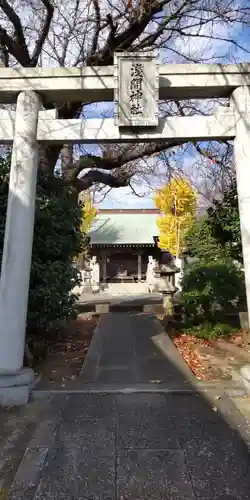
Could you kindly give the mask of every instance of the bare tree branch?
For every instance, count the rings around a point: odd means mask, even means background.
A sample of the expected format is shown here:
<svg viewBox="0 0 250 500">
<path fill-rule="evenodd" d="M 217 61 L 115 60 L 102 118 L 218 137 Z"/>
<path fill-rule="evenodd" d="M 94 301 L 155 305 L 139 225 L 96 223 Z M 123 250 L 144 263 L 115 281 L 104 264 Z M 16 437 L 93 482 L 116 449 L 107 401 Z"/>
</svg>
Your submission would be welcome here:
<svg viewBox="0 0 250 500">
<path fill-rule="evenodd" d="M 101 16 L 100 9 L 99 0 L 92 0 L 94 6 L 95 14 L 95 28 L 92 39 L 92 42 L 88 57 L 89 58 L 93 57 L 97 49 L 98 43 L 99 35 L 101 28 Z"/>
<path fill-rule="evenodd" d="M 144 157 L 151 156 L 160 152 L 165 151 L 177 145 L 180 145 L 180 142 L 175 141 L 167 143 L 165 142 L 149 143 L 145 145 L 141 145 L 137 144 L 133 149 L 130 145 L 122 150 L 121 154 L 113 157 L 109 156 L 106 156 L 104 151 L 104 156 L 99 156 L 88 154 L 80 157 L 74 166 L 74 177 L 78 176 L 82 170 L 92 168 L 99 168 L 103 170 L 112 170 L 120 168 L 127 164 L 135 161 Z"/>
<path fill-rule="evenodd" d="M 8 67 L 9 65 L 9 54 L 7 49 L 5 45 L 2 43 L 1 36 L 0 37 L 0 67 Z"/>
<path fill-rule="evenodd" d="M 51 23 L 53 18 L 54 8 L 50 0 L 41 0 L 46 10 L 45 18 L 40 30 L 31 59 L 29 66 L 36 66 L 43 47 L 43 45 L 48 35 Z"/>
<path fill-rule="evenodd" d="M 235 0 L 132 0 L 71 0 L 67 2 L 50 0 L 0 0 L 0 10 L 3 14 L 0 29 L 0 45 L 2 49 L 1 65 L 8 65 L 6 55 L 10 54 L 10 65 L 35 66 L 43 61 L 47 65 L 112 65 L 114 51 L 134 51 L 155 48 L 164 48 L 164 60 L 171 62 L 201 62 L 214 60 L 214 53 L 203 53 L 203 43 L 215 41 L 230 46 L 238 51 L 243 49 L 238 38 L 239 28 L 250 25 L 250 7 Z M 206 144 L 173 141 L 165 143 L 114 145 L 97 148 L 96 155 L 88 147 L 84 157 L 75 162 L 64 148 L 61 161 L 67 164 L 64 172 L 69 179 L 83 189 L 100 184 L 115 187 L 143 182 L 149 186 L 153 186 L 152 179 L 166 179 L 174 173 L 185 172 L 185 154 L 191 151 L 197 164 L 196 177 L 203 177 L 203 186 L 228 182 L 228 171 L 232 171 L 231 145 L 217 142 Z M 161 105 L 162 115 L 169 116 L 180 115 L 207 114 L 207 104 L 190 101 L 179 104 L 169 101 Z M 62 146 L 45 147 L 41 155 L 40 167 L 54 171 Z M 59 117 L 68 119 L 82 116 L 83 103 L 65 103 L 58 108 Z M 226 56 L 216 50 L 217 61 Z M 175 160 L 176 145 L 181 147 Z M 194 50 L 188 50 L 194 39 Z M 154 160 L 150 161 L 151 155 L 155 155 Z M 46 103 L 46 108 L 53 105 Z"/>
<path fill-rule="evenodd" d="M 14 29 L 15 35 L 15 40 L 11 40 L 6 31 L 2 27 L 0 28 L 2 41 L 7 47 L 10 52 L 15 58 L 17 55 L 17 59 L 22 61 L 21 64 L 25 66 L 29 64 L 30 58 L 22 26 L 21 20 L 7 0 L 0 0 L 0 7 L 9 20 L 12 24 Z"/>
<path fill-rule="evenodd" d="M 112 64 L 114 51 L 124 51 L 128 49 L 132 51 L 136 49 L 131 46 L 140 36 L 150 22 L 153 16 L 162 10 L 163 6 L 170 0 L 157 1 L 157 0 L 152 1 L 148 0 L 145 4 L 145 6 L 140 17 L 136 15 L 134 16 L 129 25 L 123 32 L 118 34 L 115 36 L 116 29 L 111 15 L 107 16 L 110 26 L 110 33 L 106 45 L 97 53 L 93 56 L 87 59 L 87 64 L 92 65 L 105 65 Z"/>
<path fill-rule="evenodd" d="M 128 180 L 121 177 L 117 177 L 113 175 L 97 170 L 91 170 L 85 174 L 81 179 L 77 178 L 73 180 L 73 184 L 77 190 L 79 192 L 83 191 L 89 188 L 95 184 L 104 184 L 113 188 L 124 187 L 128 185 Z"/>
</svg>

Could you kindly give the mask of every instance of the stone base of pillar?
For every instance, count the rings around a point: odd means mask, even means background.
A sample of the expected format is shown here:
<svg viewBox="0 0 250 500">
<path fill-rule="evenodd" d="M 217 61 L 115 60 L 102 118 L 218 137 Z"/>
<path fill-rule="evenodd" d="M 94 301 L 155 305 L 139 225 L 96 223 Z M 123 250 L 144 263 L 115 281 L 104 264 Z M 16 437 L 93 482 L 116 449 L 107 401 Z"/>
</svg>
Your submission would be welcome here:
<svg viewBox="0 0 250 500">
<path fill-rule="evenodd" d="M 240 370 L 240 375 L 241 375 L 244 386 L 247 391 L 250 392 L 250 364 L 245 364 Z"/>
<path fill-rule="evenodd" d="M 9 373 L 0 371 L 0 406 L 18 406 L 22 405 L 27 404 L 32 387 L 34 383 L 34 373 L 32 369 L 28 368 L 24 368 L 16 373 Z"/>
<path fill-rule="evenodd" d="M 173 316 L 173 304 L 172 293 L 163 292 L 163 306 L 165 314 L 166 314 L 169 316 Z"/>
</svg>

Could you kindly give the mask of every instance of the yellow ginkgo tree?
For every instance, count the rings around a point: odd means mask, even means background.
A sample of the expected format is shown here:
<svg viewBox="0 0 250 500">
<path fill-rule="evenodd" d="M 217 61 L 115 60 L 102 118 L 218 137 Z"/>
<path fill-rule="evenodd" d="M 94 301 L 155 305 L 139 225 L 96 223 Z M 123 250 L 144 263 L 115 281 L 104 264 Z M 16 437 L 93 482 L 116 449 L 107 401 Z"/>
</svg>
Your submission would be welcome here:
<svg viewBox="0 0 250 500">
<path fill-rule="evenodd" d="M 186 233 L 194 221 L 196 209 L 196 193 L 189 182 L 189 181 L 184 178 L 174 178 L 161 188 L 157 190 L 154 199 L 156 206 L 160 211 L 161 215 L 157 222 L 160 234 L 159 239 L 159 248 L 168 250 L 168 251 L 177 258 L 184 249 L 184 242 Z"/>
<path fill-rule="evenodd" d="M 91 193 L 92 192 L 86 191 L 80 194 L 79 198 L 79 202 L 81 205 L 81 220 L 80 229 L 82 234 L 87 236 L 93 222 L 97 214 L 97 211 L 93 204 Z M 75 256 L 74 260 L 81 262 L 88 256 L 88 241 L 86 237 L 82 246 L 82 250 L 80 254 Z"/>
<path fill-rule="evenodd" d="M 85 234 L 89 231 L 93 221 L 96 217 L 97 211 L 93 204 L 91 193 L 88 191 L 86 191 L 81 193 L 80 199 L 82 206 L 82 215 L 81 228 L 81 232 Z"/>
</svg>

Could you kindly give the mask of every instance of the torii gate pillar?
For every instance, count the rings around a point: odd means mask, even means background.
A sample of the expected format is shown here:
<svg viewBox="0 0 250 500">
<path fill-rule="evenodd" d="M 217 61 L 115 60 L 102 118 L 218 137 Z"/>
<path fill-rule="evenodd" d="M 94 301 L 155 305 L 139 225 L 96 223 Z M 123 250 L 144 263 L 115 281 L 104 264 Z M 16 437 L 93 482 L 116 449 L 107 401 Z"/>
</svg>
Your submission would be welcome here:
<svg viewBox="0 0 250 500">
<path fill-rule="evenodd" d="M 29 369 L 23 369 L 23 362 L 28 298 L 33 237 L 37 173 L 39 154 L 39 149 L 37 141 L 37 132 L 38 116 L 41 105 L 40 98 L 33 90 L 19 93 L 17 101 L 15 124 L 15 130 L 12 153 L 4 244 L 0 285 L 0 316 L 1 320 L 0 331 L 0 404 L 9 405 L 27 403 L 29 390 L 33 380 L 33 372 Z"/>
<path fill-rule="evenodd" d="M 234 143 L 234 152 L 236 169 L 236 173 L 238 197 L 240 220 L 242 245 L 244 265 L 247 303 L 248 309 L 248 314 L 249 326 L 250 324 L 250 87 L 246 86 L 242 86 L 233 91 L 231 98 L 231 105 L 234 110 L 235 116 L 235 123 L 236 133 Z"/>
<path fill-rule="evenodd" d="M 248 324 L 250 328 L 250 86 L 241 86 L 234 90 L 231 99 L 231 105 L 234 109 L 235 117 L 235 124 L 236 132 L 234 144 L 234 149 L 238 197 L 240 220 L 242 245 L 244 266 L 248 316 Z M 241 368 L 241 373 L 246 388 L 250 391 L 250 363 Z"/>
</svg>

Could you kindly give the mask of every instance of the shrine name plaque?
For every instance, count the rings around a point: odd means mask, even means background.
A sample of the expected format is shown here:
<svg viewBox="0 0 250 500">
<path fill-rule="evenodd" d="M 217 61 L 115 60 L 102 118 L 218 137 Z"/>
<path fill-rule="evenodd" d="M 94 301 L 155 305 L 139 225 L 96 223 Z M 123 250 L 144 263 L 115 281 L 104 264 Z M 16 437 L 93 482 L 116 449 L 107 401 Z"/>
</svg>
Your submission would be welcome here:
<svg viewBox="0 0 250 500">
<path fill-rule="evenodd" d="M 115 122 L 118 127 L 150 127 L 158 125 L 158 109 L 159 87 L 159 81 L 157 55 L 155 52 L 133 53 L 122 52 L 115 54 L 114 61 L 115 95 L 115 103 L 116 107 L 115 114 Z"/>
</svg>

